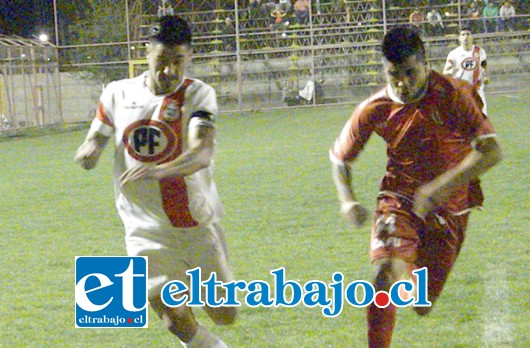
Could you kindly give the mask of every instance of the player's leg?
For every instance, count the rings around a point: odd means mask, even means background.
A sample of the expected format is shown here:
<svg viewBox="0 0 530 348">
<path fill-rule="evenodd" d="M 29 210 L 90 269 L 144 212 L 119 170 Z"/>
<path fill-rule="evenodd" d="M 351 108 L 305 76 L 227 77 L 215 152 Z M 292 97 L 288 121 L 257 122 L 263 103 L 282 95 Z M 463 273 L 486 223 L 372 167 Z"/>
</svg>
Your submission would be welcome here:
<svg viewBox="0 0 530 348">
<path fill-rule="evenodd" d="M 168 330 L 179 338 L 183 346 L 189 348 L 202 348 L 206 347 L 213 348 L 224 348 L 228 346 L 218 337 L 196 321 L 195 317 L 190 307 L 184 305 L 177 307 L 168 307 L 163 304 L 160 297 L 156 297 L 150 300 L 150 304 L 155 311 L 164 322 Z"/>
<path fill-rule="evenodd" d="M 189 285 L 189 278 L 185 271 L 192 269 L 186 259 L 190 257 L 187 253 L 195 251 L 189 237 L 194 231 L 173 228 L 163 231 L 143 230 L 139 228 L 132 228 L 126 232 L 126 241 L 127 251 L 130 256 L 147 256 L 149 269 L 148 289 L 150 305 L 157 314 L 163 321 L 167 329 L 178 338 L 185 347 L 226 347 L 222 340 L 198 323 L 190 307 L 183 305 L 176 307 L 166 307 L 160 297 L 161 288 L 170 280 L 179 280 Z M 197 251 L 202 250 L 198 247 Z"/>
<path fill-rule="evenodd" d="M 402 202 L 395 197 L 381 197 L 378 202 L 378 208 L 375 215 L 371 244 L 371 256 L 374 268 L 373 284 L 376 291 L 388 291 L 392 285 L 403 277 L 412 267 L 419 239 L 416 233 L 416 225 L 415 220 L 405 209 Z M 369 347 L 375 347 L 379 348 L 390 347 L 395 320 L 396 307 L 391 304 L 384 308 L 380 308 L 372 303 L 367 309 L 368 339 Z"/>
<path fill-rule="evenodd" d="M 190 307 L 184 305 L 177 307 L 168 307 L 164 304 L 159 296 L 150 299 L 150 305 L 164 323 L 167 329 L 176 336 L 183 342 L 189 342 L 196 333 L 199 326 L 198 322 L 196 320 Z"/>
<path fill-rule="evenodd" d="M 441 293 L 445 283 L 461 249 L 464 240 L 469 214 L 457 216 L 453 216 L 445 214 L 430 214 L 427 218 L 425 230 L 422 234 L 421 238 L 422 242 L 418 250 L 417 259 L 415 263 L 418 268 L 428 267 L 428 299 L 432 302 L 433 306 L 429 307 L 414 307 L 414 310 L 420 315 L 425 315 L 430 312 Z"/>
<path fill-rule="evenodd" d="M 367 307 L 368 341 L 370 347 L 379 348 L 390 347 L 392 335 L 395 323 L 396 307 L 391 304 L 384 308 L 379 308 L 373 303 Z M 388 292 L 392 284 L 401 279 L 402 275 L 406 272 L 409 267 L 409 263 L 395 257 L 385 258 L 374 261 L 374 273 L 373 284 L 376 292 L 382 290 Z"/>
<path fill-rule="evenodd" d="M 214 274 L 218 282 L 226 283 L 233 280 L 233 275 L 229 263 L 228 252 L 223 229 L 217 222 L 213 222 L 207 226 L 201 226 L 197 228 L 191 229 L 185 234 L 180 242 L 182 247 L 186 250 L 186 261 L 189 269 L 200 267 L 201 271 L 202 282 L 206 281 Z M 228 325 L 234 323 L 237 316 L 237 307 L 226 307 L 220 306 L 212 307 L 207 305 L 203 308 L 212 321 L 217 325 Z M 226 344 L 218 337 L 203 326 L 199 325 L 197 332 L 188 344 L 188 347 L 226 347 Z M 225 288 L 219 287 L 215 289 L 216 301 L 221 301 L 226 298 Z M 202 298 L 207 299 L 206 289 L 202 287 Z"/>
<path fill-rule="evenodd" d="M 223 228 L 219 223 L 213 223 L 203 229 L 204 234 L 202 238 L 201 243 L 203 257 L 196 261 L 202 270 L 203 280 L 207 280 L 213 272 L 215 273 L 217 280 L 225 283 L 233 280 L 233 274 L 229 262 L 228 251 Z M 222 307 L 224 306 L 215 307 L 205 306 L 204 310 L 216 325 L 227 325 L 232 324 L 235 320 L 238 312 L 237 307 Z M 223 288 L 216 289 L 217 301 L 226 298 L 226 290 Z"/>
</svg>

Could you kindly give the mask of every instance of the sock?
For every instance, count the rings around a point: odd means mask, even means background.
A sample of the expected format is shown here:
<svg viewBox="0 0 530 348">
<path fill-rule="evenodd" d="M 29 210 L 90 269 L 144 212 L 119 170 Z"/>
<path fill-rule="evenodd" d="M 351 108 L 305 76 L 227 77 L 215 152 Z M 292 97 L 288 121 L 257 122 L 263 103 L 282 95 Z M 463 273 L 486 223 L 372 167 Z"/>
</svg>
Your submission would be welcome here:
<svg viewBox="0 0 530 348">
<path fill-rule="evenodd" d="M 186 343 L 182 342 L 180 343 L 186 348 L 227 348 L 227 346 L 221 339 L 201 325 L 199 325 L 197 331 L 193 337 L 190 341 Z"/>
<path fill-rule="evenodd" d="M 394 305 L 390 304 L 385 308 L 378 308 L 375 304 L 371 304 L 367 310 L 368 332 L 368 344 L 369 348 L 385 348 L 390 347 L 393 330 L 395 321 L 396 309 Z"/>
</svg>

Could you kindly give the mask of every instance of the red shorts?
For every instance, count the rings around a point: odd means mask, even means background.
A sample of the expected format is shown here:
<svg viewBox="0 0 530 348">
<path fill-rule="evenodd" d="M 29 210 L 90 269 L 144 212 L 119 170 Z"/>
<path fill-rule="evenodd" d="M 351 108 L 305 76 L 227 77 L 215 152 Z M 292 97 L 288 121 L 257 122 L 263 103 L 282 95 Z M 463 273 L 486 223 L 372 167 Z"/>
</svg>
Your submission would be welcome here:
<svg viewBox="0 0 530 348">
<path fill-rule="evenodd" d="M 439 295 L 450 271 L 461 249 L 465 236 L 469 213 L 458 215 L 452 215 L 440 209 L 436 210 L 428 215 L 425 221 L 417 217 L 412 211 L 412 202 L 407 199 L 387 194 L 379 197 L 374 219 L 374 225 L 372 230 L 370 254 L 372 261 L 389 257 L 395 257 L 412 264 L 415 269 L 427 267 L 429 274 L 428 281 L 430 298 L 436 299 Z"/>
</svg>

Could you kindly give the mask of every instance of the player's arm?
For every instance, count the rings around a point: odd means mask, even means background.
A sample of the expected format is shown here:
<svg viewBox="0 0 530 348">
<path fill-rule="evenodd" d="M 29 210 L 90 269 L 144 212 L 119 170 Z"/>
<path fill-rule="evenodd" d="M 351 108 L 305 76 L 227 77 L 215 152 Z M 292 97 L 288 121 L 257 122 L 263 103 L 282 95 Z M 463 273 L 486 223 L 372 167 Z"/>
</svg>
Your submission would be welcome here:
<svg viewBox="0 0 530 348">
<path fill-rule="evenodd" d="M 443 70 L 443 74 L 453 76 L 455 72 L 456 68 L 455 63 L 452 59 L 448 58 L 447 59 Z"/>
<path fill-rule="evenodd" d="M 351 169 L 351 165 L 346 163 L 332 163 L 332 176 L 337 190 L 338 196 L 339 201 L 341 204 L 347 202 L 356 201 L 355 195 L 351 184 L 352 180 Z"/>
<path fill-rule="evenodd" d="M 488 71 L 487 62 L 486 60 L 485 60 L 481 62 L 481 67 L 483 71 L 483 83 L 487 85 L 488 84 L 490 83 Z"/>
<path fill-rule="evenodd" d="M 421 187 L 416 194 L 414 205 L 414 210 L 417 215 L 423 217 L 441 202 L 446 201 L 457 188 L 464 184 L 477 179 L 495 165 L 502 159 L 502 154 L 498 143 L 494 135 L 486 135 L 478 138 L 474 143 L 473 150 L 457 165 L 439 176 L 429 183 Z"/>
<path fill-rule="evenodd" d="M 95 167 L 108 141 L 109 137 L 100 133 L 96 132 L 89 132 L 84 142 L 80 146 L 77 150 L 74 158 L 76 162 L 80 164 L 81 167 L 87 170 L 92 169 Z"/>
<path fill-rule="evenodd" d="M 352 184 L 352 165 L 368 140 L 375 127 L 372 121 L 373 109 L 369 106 L 371 101 L 367 99 L 357 107 L 330 149 L 329 156 L 332 166 L 332 175 L 335 186 L 337 190 L 341 215 L 354 226 L 359 227 L 367 220 L 368 212 L 360 202 L 358 202 Z"/>
<path fill-rule="evenodd" d="M 197 114 L 203 116 L 192 117 L 189 128 L 188 139 L 188 148 L 174 160 L 154 166 L 150 165 L 141 165 L 125 171 L 119 179 L 120 185 L 124 185 L 128 182 L 147 177 L 158 179 L 169 177 L 190 175 L 208 166 L 213 156 L 215 143 L 215 129 L 211 120 L 212 115 L 206 112 L 198 112 Z M 204 122 L 198 119 L 204 116 Z"/>
<path fill-rule="evenodd" d="M 91 124 L 89 131 L 84 141 L 77 150 L 74 159 L 82 167 L 87 170 L 92 169 L 95 167 L 103 151 L 114 131 L 113 119 L 111 110 L 113 110 L 113 99 L 115 82 L 111 82 L 103 91 L 98 104 L 95 117 Z"/>
<path fill-rule="evenodd" d="M 214 151 L 216 129 L 212 126 L 199 125 L 191 128 L 188 140 L 189 147 L 179 156 L 175 160 L 155 166 L 151 170 L 150 177 L 160 179 L 173 176 L 186 176 L 194 173 L 206 167 L 210 164 Z"/>
<path fill-rule="evenodd" d="M 357 227 L 361 227 L 366 220 L 368 215 L 367 210 L 357 201 L 352 185 L 351 165 L 347 163 L 332 163 L 332 175 L 337 191 L 340 204 L 340 213 L 345 219 Z"/>
</svg>

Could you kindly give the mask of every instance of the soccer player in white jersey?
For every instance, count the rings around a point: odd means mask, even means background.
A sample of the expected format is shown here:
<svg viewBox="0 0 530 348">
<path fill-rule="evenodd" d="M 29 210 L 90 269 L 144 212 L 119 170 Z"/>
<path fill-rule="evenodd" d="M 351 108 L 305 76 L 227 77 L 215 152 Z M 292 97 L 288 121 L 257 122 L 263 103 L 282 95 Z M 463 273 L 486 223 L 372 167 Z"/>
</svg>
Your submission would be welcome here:
<svg viewBox="0 0 530 348">
<path fill-rule="evenodd" d="M 148 256 L 149 274 L 148 284 L 150 304 L 166 325 L 170 332 L 177 336 L 185 347 L 227 347 L 223 341 L 197 322 L 190 306 L 168 307 L 161 301 L 160 290 L 168 281 L 177 280 L 190 283 L 185 271 L 200 266 L 204 281 L 215 271 L 218 281 L 228 282 L 233 280 L 223 230 L 219 223 L 223 211 L 212 175 L 212 158 L 215 142 L 215 117 L 219 113 L 214 89 L 200 80 L 185 77 L 184 73 L 192 58 L 192 34 L 187 22 L 177 16 L 163 16 L 150 31 L 147 52 L 148 71 L 135 78 L 112 82 L 102 92 L 96 117 L 92 123 L 86 139 L 77 151 L 75 159 L 85 169 L 94 168 L 111 135 L 115 141 L 114 176 L 116 206 L 125 228 L 127 253 L 131 256 Z M 205 311 L 217 325 L 232 324 L 238 311 L 233 307 L 206 307 Z"/>
<path fill-rule="evenodd" d="M 487 115 L 487 106 L 484 88 L 485 85 L 489 84 L 486 56 L 485 50 L 473 44 L 473 38 L 471 29 L 467 27 L 463 27 L 460 32 L 459 39 L 460 46 L 454 49 L 448 54 L 444 68 L 443 73 L 459 79 L 465 80 L 473 85 L 477 91 L 481 99 L 483 105 L 482 112 Z"/>
</svg>

